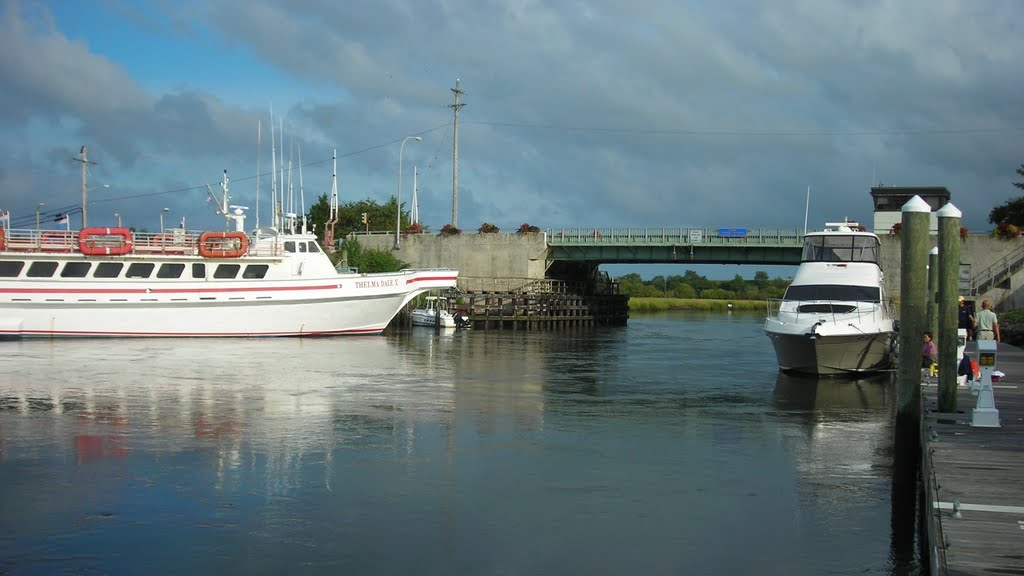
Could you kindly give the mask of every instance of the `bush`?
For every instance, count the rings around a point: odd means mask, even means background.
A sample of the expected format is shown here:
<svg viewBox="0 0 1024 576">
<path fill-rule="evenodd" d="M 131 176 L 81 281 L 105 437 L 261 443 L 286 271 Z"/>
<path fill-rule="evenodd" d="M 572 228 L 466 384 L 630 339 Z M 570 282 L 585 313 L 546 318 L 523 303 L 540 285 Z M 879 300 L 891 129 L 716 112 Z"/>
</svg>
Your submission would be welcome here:
<svg viewBox="0 0 1024 576">
<path fill-rule="evenodd" d="M 418 222 L 415 222 L 406 227 L 405 232 L 407 234 L 419 234 L 425 231 L 424 227 Z"/>
<path fill-rule="evenodd" d="M 463 232 L 458 228 L 450 224 L 445 224 L 439 233 L 439 235 L 444 236 L 452 236 L 459 235 Z"/>
<path fill-rule="evenodd" d="M 995 237 L 1003 239 L 1013 239 L 1019 237 L 1021 234 L 1021 230 L 1016 225 L 1005 223 L 1001 223 L 993 230 L 992 235 Z"/>
<path fill-rule="evenodd" d="M 493 224 L 485 222 L 480 227 L 478 230 L 479 233 L 497 233 L 500 231 L 499 227 Z"/>
<path fill-rule="evenodd" d="M 517 232 L 517 234 L 540 233 L 540 228 L 536 226 L 531 225 L 527 223 L 522 223 Z"/>
</svg>

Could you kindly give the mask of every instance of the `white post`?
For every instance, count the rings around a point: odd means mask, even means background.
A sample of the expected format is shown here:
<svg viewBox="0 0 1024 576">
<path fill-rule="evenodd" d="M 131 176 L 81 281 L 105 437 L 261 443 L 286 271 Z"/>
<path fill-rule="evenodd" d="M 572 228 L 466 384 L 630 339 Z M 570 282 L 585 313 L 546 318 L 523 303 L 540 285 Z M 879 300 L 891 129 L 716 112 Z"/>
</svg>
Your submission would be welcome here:
<svg viewBox="0 0 1024 576">
<path fill-rule="evenodd" d="M 981 372 L 981 381 L 972 382 L 970 388 L 973 395 L 977 396 L 976 406 L 972 412 L 971 427 L 1000 427 L 998 411 L 995 407 L 992 383 L 996 366 L 996 360 L 997 342 L 993 340 L 978 340 L 979 367 Z M 997 381 L 1000 376 L 995 376 Z"/>
</svg>

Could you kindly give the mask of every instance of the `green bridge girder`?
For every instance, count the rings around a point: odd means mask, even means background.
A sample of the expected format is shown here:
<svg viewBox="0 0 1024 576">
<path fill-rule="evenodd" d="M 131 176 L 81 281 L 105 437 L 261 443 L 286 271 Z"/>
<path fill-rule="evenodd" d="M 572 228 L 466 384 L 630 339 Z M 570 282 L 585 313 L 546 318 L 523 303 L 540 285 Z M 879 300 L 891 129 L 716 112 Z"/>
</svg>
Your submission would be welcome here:
<svg viewBox="0 0 1024 576">
<path fill-rule="evenodd" d="M 760 264 L 765 265 L 799 265 L 805 231 L 795 228 L 722 229 L 718 228 L 574 228 L 546 230 L 548 267 L 557 262 L 568 262 L 599 264 L 626 263 Z"/>
</svg>

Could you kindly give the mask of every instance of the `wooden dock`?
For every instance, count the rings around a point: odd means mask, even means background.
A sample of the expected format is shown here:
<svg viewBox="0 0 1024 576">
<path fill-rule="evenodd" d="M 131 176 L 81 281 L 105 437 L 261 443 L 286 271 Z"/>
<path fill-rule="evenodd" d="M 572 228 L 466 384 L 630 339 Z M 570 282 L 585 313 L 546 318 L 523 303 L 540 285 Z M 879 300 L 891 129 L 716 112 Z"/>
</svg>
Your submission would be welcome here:
<svg viewBox="0 0 1024 576">
<path fill-rule="evenodd" d="M 994 387 L 995 407 L 999 412 L 1000 428 L 971 427 L 971 414 L 977 400 L 966 386 L 960 386 L 955 414 L 937 414 L 937 386 L 928 383 L 923 387 L 924 415 L 924 465 L 927 511 L 927 546 L 933 575 L 961 575 L 1024 574 L 1024 350 L 1001 343 L 998 348 L 996 369 L 1006 374 Z M 976 348 L 972 342 L 967 350 L 977 359 Z"/>
</svg>

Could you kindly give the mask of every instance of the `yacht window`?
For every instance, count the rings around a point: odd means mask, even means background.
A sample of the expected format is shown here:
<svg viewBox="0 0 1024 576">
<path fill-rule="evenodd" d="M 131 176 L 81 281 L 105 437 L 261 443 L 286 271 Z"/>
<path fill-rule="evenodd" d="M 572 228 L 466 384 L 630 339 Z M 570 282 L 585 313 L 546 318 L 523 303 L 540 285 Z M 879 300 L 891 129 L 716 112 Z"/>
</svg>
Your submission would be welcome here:
<svg viewBox="0 0 1024 576">
<path fill-rule="evenodd" d="M 82 278 L 86 277 L 92 265 L 90 262 L 67 262 L 64 266 L 61 272 L 61 277 Z"/>
<path fill-rule="evenodd" d="M 264 278 L 270 266 L 263 264 L 258 265 L 254 264 L 255 265 L 247 265 L 243 273 L 243 278 L 248 279 L 260 279 Z"/>
<path fill-rule="evenodd" d="M 304 253 L 308 250 L 307 249 L 306 243 L 302 242 L 298 242 L 298 250 L 300 253 Z"/>
<path fill-rule="evenodd" d="M 231 279 L 236 278 L 240 269 L 240 265 L 236 264 L 219 264 L 214 273 L 214 278 L 219 279 Z"/>
<path fill-rule="evenodd" d="M 0 277 L 17 277 L 23 268 L 25 263 L 22 261 L 0 261 Z"/>
<path fill-rule="evenodd" d="M 138 262 L 129 264 L 126 274 L 126 278 L 149 278 L 151 275 L 155 267 L 155 263 L 139 263 Z"/>
<path fill-rule="evenodd" d="M 52 277 L 58 266 L 58 262 L 52 261 L 38 261 L 31 264 L 27 272 L 26 276 L 31 277 Z"/>
<path fill-rule="evenodd" d="M 205 279 L 206 275 L 205 263 L 192 263 L 192 278 L 197 279 Z"/>
<path fill-rule="evenodd" d="M 316 253 L 320 251 L 316 242 L 314 241 L 309 241 L 308 244 L 308 251 L 312 253 Z"/>
<path fill-rule="evenodd" d="M 288 241 L 284 242 L 284 251 L 287 253 L 292 253 L 296 252 L 295 242 L 293 241 Z"/>
<path fill-rule="evenodd" d="M 185 265 L 181 263 L 163 263 L 158 270 L 157 275 L 158 278 L 180 278 L 184 270 Z"/>
<path fill-rule="evenodd" d="M 123 263 L 117 262 L 100 262 L 97 266 L 93 273 L 93 278 L 118 278 L 123 267 Z"/>
<path fill-rule="evenodd" d="M 879 287 L 865 286 L 825 285 L 791 285 L 786 291 L 784 299 L 790 301 L 845 301 L 880 302 L 880 291 Z"/>
</svg>

